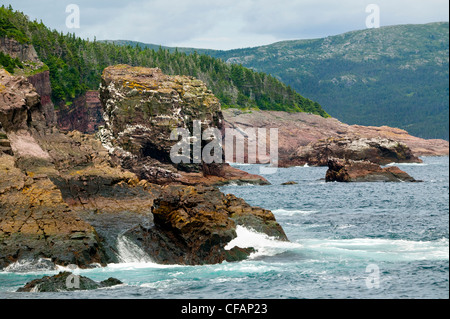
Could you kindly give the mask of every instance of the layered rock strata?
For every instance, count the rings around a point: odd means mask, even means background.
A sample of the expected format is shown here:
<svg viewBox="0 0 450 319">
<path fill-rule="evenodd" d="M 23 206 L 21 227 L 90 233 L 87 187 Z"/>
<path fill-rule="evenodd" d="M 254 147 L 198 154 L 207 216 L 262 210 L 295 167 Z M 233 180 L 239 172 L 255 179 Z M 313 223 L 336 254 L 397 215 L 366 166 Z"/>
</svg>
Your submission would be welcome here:
<svg viewBox="0 0 450 319">
<path fill-rule="evenodd" d="M 381 165 L 386 165 L 390 163 L 421 163 L 422 160 L 413 155 L 411 150 L 404 143 L 379 137 L 373 138 L 344 137 L 342 138 L 330 138 L 311 143 L 304 147 L 300 148 L 280 164 L 282 166 L 302 166 L 306 165 L 313 166 L 326 166 L 329 158 L 338 158 L 359 161 L 367 161 Z"/>
<path fill-rule="evenodd" d="M 206 164 L 203 160 L 194 158 L 194 143 L 199 143 L 201 149 L 214 139 L 203 139 L 204 135 L 195 136 L 194 122 L 198 121 L 200 134 L 209 129 L 214 129 L 223 134 L 223 119 L 220 103 L 204 83 L 192 77 L 184 76 L 171 76 L 163 74 L 160 69 L 133 67 L 126 65 L 110 66 L 104 70 L 100 90 L 101 101 L 104 107 L 105 127 L 99 134 L 103 143 L 122 166 L 136 173 L 139 177 L 158 184 L 178 183 L 191 185 L 204 184 L 222 184 L 230 181 L 263 184 L 268 184 L 267 180 L 259 176 L 245 173 L 230 166 L 223 161 L 223 152 L 219 157 L 219 163 Z M 174 163 L 171 157 L 172 147 L 179 142 L 170 137 L 174 129 L 186 129 L 190 135 L 188 142 L 191 150 L 185 158 L 187 163 Z"/>
<path fill-rule="evenodd" d="M 425 156 L 449 156 L 449 141 L 433 139 L 429 140 L 411 136 L 405 130 L 384 126 L 378 127 L 354 125 L 347 125 L 334 118 L 323 118 L 317 115 L 302 113 L 291 113 L 276 111 L 262 111 L 258 110 L 244 111 L 233 109 L 223 109 L 225 127 L 233 128 L 243 131 L 248 128 L 254 127 L 267 128 L 278 128 L 278 144 L 279 166 L 291 166 L 302 165 L 308 160 L 313 165 L 323 158 L 323 154 L 318 154 L 317 158 L 303 159 L 296 156 L 306 154 L 316 146 L 327 144 L 327 140 L 359 141 L 364 140 L 385 139 L 404 144 L 409 148 L 414 157 Z M 326 166 L 327 161 L 321 161 L 321 165 Z M 261 159 L 267 161 L 267 157 Z"/>
<path fill-rule="evenodd" d="M 123 261 L 119 240 L 125 238 L 136 246 L 142 246 L 149 259 L 163 263 L 201 264 L 244 259 L 253 251 L 251 247 L 225 249 L 226 244 L 236 236 L 235 225 L 244 225 L 286 240 L 286 236 L 270 211 L 250 206 L 243 201 L 232 196 L 225 196 L 215 188 L 199 186 L 162 186 L 152 183 L 129 170 L 114 152 L 110 152 L 93 136 L 74 131 L 63 134 L 47 121 L 40 97 L 35 88 L 23 77 L 12 76 L 0 69 L 0 268 L 16 269 L 28 261 L 47 260 L 54 264 L 64 265 L 75 264 L 82 268 Z M 210 176 L 214 183 L 227 180 L 218 176 Z M 203 173 L 197 173 L 199 182 L 205 178 Z M 139 165 L 138 159 L 145 161 L 145 157 L 134 158 Z M 142 144 L 131 142 L 129 146 Z M 180 254 L 188 257 L 179 259 Z M 118 136 L 128 139 L 124 134 Z M 189 179 L 192 184 L 196 179 Z"/>
</svg>

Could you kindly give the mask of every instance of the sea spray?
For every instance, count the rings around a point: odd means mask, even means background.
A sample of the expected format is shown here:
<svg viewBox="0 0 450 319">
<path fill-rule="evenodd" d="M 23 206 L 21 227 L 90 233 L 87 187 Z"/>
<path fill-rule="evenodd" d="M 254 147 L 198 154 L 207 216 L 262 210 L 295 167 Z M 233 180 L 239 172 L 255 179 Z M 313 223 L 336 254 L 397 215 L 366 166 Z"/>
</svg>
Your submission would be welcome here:
<svg viewBox="0 0 450 319">
<path fill-rule="evenodd" d="M 254 231 L 256 230 L 251 229 L 238 225 L 236 228 L 237 237 L 228 243 L 225 249 L 230 249 L 236 246 L 244 248 L 252 247 L 257 251 L 249 256 L 252 258 L 266 256 L 273 256 L 285 252 L 285 251 L 298 249 L 302 247 L 302 245 L 298 243 L 277 240 L 275 237 L 271 237 L 265 234 Z"/>
<path fill-rule="evenodd" d="M 136 244 L 134 243 L 124 235 L 120 235 L 117 240 L 117 246 L 118 258 L 120 262 L 125 263 L 152 263 L 153 261 L 151 257 Z"/>
</svg>

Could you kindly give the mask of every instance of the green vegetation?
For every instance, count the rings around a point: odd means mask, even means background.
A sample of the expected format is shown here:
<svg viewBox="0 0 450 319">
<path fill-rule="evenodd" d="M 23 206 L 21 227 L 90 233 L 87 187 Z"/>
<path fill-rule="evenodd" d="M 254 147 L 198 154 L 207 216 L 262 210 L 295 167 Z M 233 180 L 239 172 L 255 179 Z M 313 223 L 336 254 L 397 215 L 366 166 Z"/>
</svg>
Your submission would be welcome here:
<svg viewBox="0 0 450 319">
<path fill-rule="evenodd" d="M 106 66 L 118 64 L 128 64 L 133 66 L 158 67 L 167 74 L 177 74 L 194 76 L 205 82 L 210 89 L 220 100 L 224 107 L 253 108 L 294 112 L 308 112 L 321 115 L 325 117 L 329 116 L 318 103 L 303 97 L 290 87 L 284 84 L 274 77 L 260 72 L 256 72 L 239 65 L 233 65 L 225 64 L 222 60 L 194 52 L 190 54 L 176 50 L 144 48 L 138 45 L 119 45 L 112 43 L 84 40 L 77 37 L 73 34 L 63 34 L 55 30 L 50 30 L 42 22 L 28 21 L 23 13 L 15 12 L 10 8 L 0 7 L 1 26 L 12 26 L 18 29 L 30 39 L 37 52 L 39 57 L 49 67 L 53 99 L 55 104 L 63 101 L 68 102 L 90 89 L 98 89 L 102 71 Z"/>
<path fill-rule="evenodd" d="M 449 24 L 445 22 L 420 25 L 401 25 L 356 31 L 321 39 L 293 41 L 286 41 L 260 47 L 227 51 L 206 51 L 211 55 L 232 63 L 240 63 L 249 68 L 271 74 L 312 100 L 318 101 L 329 114 L 348 124 L 373 125 L 379 126 L 384 125 L 403 128 L 414 135 L 426 138 L 449 138 Z"/>
<path fill-rule="evenodd" d="M 16 67 L 21 68 L 23 68 L 23 66 L 21 62 L 20 62 L 18 58 L 13 59 L 7 54 L 2 53 L 4 52 L 0 52 L 0 65 L 4 67 L 9 73 L 13 74 Z"/>
<path fill-rule="evenodd" d="M 219 58 L 230 63 L 241 64 L 246 67 L 269 74 L 289 85 L 304 96 L 320 103 L 329 114 L 348 124 L 373 125 L 379 126 L 384 125 L 402 128 L 414 135 L 426 138 L 438 138 L 449 139 L 449 23 L 440 22 L 420 25 L 401 25 L 356 31 L 320 39 L 307 40 L 285 41 L 260 47 L 222 51 L 201 49 L 196 52 Z M 143 48 L 155 48 L 157 45 L 121 40 L 115 44 L 139 46 Z M 193 48 L 177 48 L 179 52 L 191 53 Z M 172 52 L 177 49 L 165 47 Z"/>
</svg>

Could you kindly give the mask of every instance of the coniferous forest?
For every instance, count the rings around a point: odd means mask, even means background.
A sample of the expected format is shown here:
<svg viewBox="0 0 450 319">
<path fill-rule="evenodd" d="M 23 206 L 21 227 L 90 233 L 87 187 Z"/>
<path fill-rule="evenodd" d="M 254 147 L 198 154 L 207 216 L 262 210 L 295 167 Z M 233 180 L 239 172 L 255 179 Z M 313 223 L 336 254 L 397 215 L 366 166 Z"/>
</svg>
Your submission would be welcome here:
<svg viewBox="0 0 450 319">
<path fill-rule="evenodd" d="M 303 97 L 289 86 L 285 85 L 274 77 L 261 72 L 256 72 L 240 65 L 226 63 L 219 59 L 195 52 L 191 54 L 160 48 L 156 50 L 129 45 L 125 46 L 79 38 L 72 34 L 64 34 L 55 30 L 51 30 L 41 21 L 30 21 L 26 15 L 3 6 L 0 10 L 0 37 L 8 37 L 16 39 L 19 43 L 32 43 L 40 59 L 49 68 L 52 90 L 52 98 L 56 105 L 64 101 L 68 103 L 88 90 L 98 89 L 102 70 L 109 65 L 122 64 L 147 67 L 159 67 L 164 73 L 172 75 L 187 75 L 196 77 L 205 82 L 210 89 L 220 99 L 223 108 L 232 107 L 248 109 L 255 108 L 263 110 L 273 110 L 293 112 L 307 112 L 321 115 L 325 117 L 329 116 L 318 103 Z M 9 61 L 7 57 L 0 56 L 0 61 L 9 71 L 13 71 L 16 61 Z"/>
</svg>

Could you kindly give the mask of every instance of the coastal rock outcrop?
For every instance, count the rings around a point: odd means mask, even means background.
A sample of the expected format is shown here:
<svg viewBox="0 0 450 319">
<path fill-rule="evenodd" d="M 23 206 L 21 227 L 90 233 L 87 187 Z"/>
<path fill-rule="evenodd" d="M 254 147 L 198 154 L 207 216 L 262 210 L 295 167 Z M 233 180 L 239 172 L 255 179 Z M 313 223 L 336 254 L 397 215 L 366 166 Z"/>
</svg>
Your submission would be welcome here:
<svg viewBox="0 0 450 319">
<path fill-rule="evenodd" d="M 17 290 L 17 292 L 59 292 L 64 291 L 87 290 L 91 290 L 123 284 L 120 280 L 111 277 L 105 280 L 98 282 L 84 276 L 74 275 L 70 272 L 65 271 L 53 276 L 45 276 L 42 278 L 33 280 L 27 283 L 22 287 Z"/>
<path fill-rule="evenodd" d="M 420 163 L 423 161 L 413 155 L 411 151 L 404 143 L 379 137 L 375 138 L 369 138 L 351 137 L 347 136 L 342 138 L 330 138 L 311 143 L 290 155 L 280 166 L 286 165 L 305 166 L 303 165 L 315 166 L 327 166 L 329 158 L 336 158 L 347 159 L 357 161 L 367 161 L 381 165 L 386 165 L 390 163 Z"/>
<path fill-rule="evenodd" d="M 155 260 L 160 263 L 177 264 L 192 264 L 219 263 L 225 260 L 236 260 L 235 251 L 226 250 L 225 246 L 236 237 L 236 225 L 243 225 L 282 240 L 287 240 L 286 235 L 281 227 L 276 221 L 272 212 L 258 207 L 252 207 L 243 200 L 231 195 L 225 195 L 213 187 L 164 186 L 161 193 L 160 197 L 156 199 L 153 210 L 154 220 L 154 226 L 147 228 L 140 226 L 129 231 L 124 234 L 143 249 Z M 252 251 L 240 250 L 241 259 L 245 257 Z"/>
<path fill-rule="evenodd" d="M 415 157 L 424 156 L 449 156 L 449 141 L 434 139 L 429 140 L 409 135 L 405 130 L 385 126 L 377 127 L 372 126 L 350 125 L 341 122 L 334 118 L 324 118 L 317 115 L 305 113 L 290 113 L 278 111 L 267 111 L 257 110 L 245 111 L 234 109 L 224 109 L 222 112 L 224 116 L 225 127 L 243 130 L 250 127 L 271 128 L 278 128 L 278 144 L 279 166 L 296 166 L 294 154 L 301 154 L 305 153 L 304 149 L 320 140 L 326 141 L 329 138 L 351 140 L 381 138 L 403 143 L 409 148 Z"/>
<path fill-rule="evenodd" d="M 46 122 L 48 126 L 52 126 L 56 125 L 57 117 L 54 109 L 54 105 L 51 99 L 52 92 L 50 80 L 50 74 L 48 70 L 34 74 L 27 76 L 27 80 L 32 84 L 36 91 L 39 95 L 42 109 Z"/>
<path fill-rule="evenodd" d="M 10 151 L 0 153 L 0 267 L 4 267 L 11 263 L 24 259 L 49 258 L 57 264 L 77 264 L 104 263 L 105 260 L 100 248 L 99 239 L 95 230 L 90 224 L 82 220 L 72 211 L 64 200 L 60 191 L 50 179 L 57 174 L 50 155 L 38 142 L 39 136 L 49 134 L 53 130 L 47 124 L 40 101 L 40 97 L 32 85 L 23 77 L 13 77 L 0 68 L 0 121 L 3 131 L 3 141 L 9 141 Z"/>
<path fill-rule="evenodd" d="M 290 160 L 294 154 L 303 154 L 308 144 L 331 138 L 340 139 L 371 139 L 378 138 L 391 140 L 405 144 L 415 157 L 424 156 L 445 156 L 449 154 L 449 141 L 434 139 L 429 140 L 409 135 L 405 130 L 384 126 L 379 127 L 355 125 L 347 125 L 333 118 L 323 118 L 316 115 L 304 113 L 292 113 L 273 111 L 263 111 L 259 110 L 245 111 L 234 109 L 223 109 L 224 128 L 235 128 L 242 131 L 247 128 L 253 127 L 268 128 L 278 128 L 278 146 L 280 165 L 285 166 L 292 166 L 299 165 Z M 97 114 L 100 101 L 94 92 L 89 95 L 89 102 L 82 106 L 73 105 L 68 108 L 64 106 L 58 114 L 59 127 L 64 130 L 75 129 L 85 133 L 91 133 L 91 128 L 104 125 L 103 119 L 90 114 Z M 262 162 L 269 162 L 269 157 L 258 159 Z"/>
<path fill-rule="evenodd" d="M 119 161 L 115 152 L 109 152 L 95 136 L 83 134 L 77 131 L 62 133 L 48 122 L 38 93 L 25 77 L 13 76 L 0 69 L 0 268 L 9 267 L 13 270 L 23 264 L 31 264 L 37 260 L 45 260 L 49 263 L 64 265 L 74 264 L 82 268 L 122 261 L 119 239 L 125 234 L 138 245 L 142 246 L 149 258 L 166 263 L 200 264 L 239 260 L 247 256 L 253 251 L 251 247 L 237 247 L 225 249 L 226 244 L 235 236 L 236 225 L 244 225 L 285 240 L 285 234 L 270 211 L 254 207 L 231 195 L 225 195 L 215 188 L 199 186 L 170 185 L 165 187 L 153 183 L 128 169 L 126 163 Z M 222 176 L 213 175 L 204 177 L 204 173 L 188 173 L 182 176 L 192 184 L 208 182 L 214 184 L 226 181 Z M 223 172 L 221 166 L 205 166 L 210 173 Z M 229 174 L 235 174 L 240 181 L 246 174 L 234 169 Z M 156 160 L 155 165 L 165 166 L 162 162 Z M 117 135 L 126 139 L 132 136 Z M 189 215 L 184 224 L 182 219 Z M 181 253 L 187 259 L 179 258 Z M 192 178 L 189 174 L 199 174 Z"/>
<path fill-rule="evenodd" d="M 189 144 L 199 143 L 201 149 L 214 139 L 194 135 L 196 120 L 200 123 L 198 129 L 201 134 L 207 129 L 215 129 L 220 133 L 223 129 L 223 118 L 219 101 L 202 81 L 189 76 L 171 76 L 163 74 L 159 68 L 132 67 L 127 65 L 118 65 L 106 68 L 103 73 L 100 95 L 104 109 L 105 127 L 99 134 L 104 144 L 121 166 L 134 172 L 140 177 L 153 183 L 162 184 L 178 183 L 191 185 L 204 184 L 219 184 L 230 181 L 264 184 L 269 183 L 264 178 L 246 173 L 231 167 L 223 161 L 223 152 L 218 163 L 207 164 L 201 159 L 195 160 L 193 152 L 186 156 L 186 163 L 173 163 L 170 155 L 172 148 L 178 141 L 170 137 L 174 129 L 185 129 L 190 133 Z"/>
<path fill-rule="evenodd" d="M 415 182 L 417 181 L 405 172 L 394 166 L 382 168 L 380 165 L 366 161 L 359 161 L 336 159 L 330 159 L 328 162 L 328 169 L 326 173 L 326 182 L 334 182 L 332 181 L 340 182 Z"/>
</svg>

